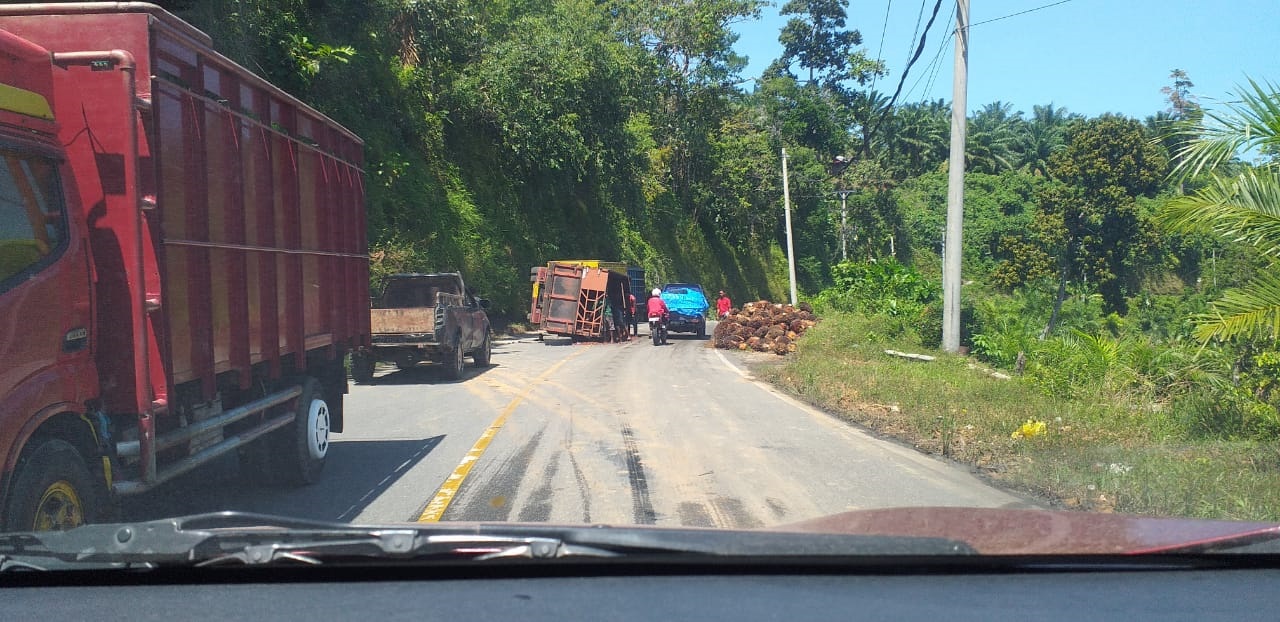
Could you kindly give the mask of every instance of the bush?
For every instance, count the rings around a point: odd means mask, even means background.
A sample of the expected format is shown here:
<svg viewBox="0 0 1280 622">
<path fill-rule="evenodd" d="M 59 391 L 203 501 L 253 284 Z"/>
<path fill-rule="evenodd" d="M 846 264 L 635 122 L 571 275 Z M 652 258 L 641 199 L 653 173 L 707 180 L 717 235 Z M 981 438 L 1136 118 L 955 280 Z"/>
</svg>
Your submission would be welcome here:
<svg viewBox="0 0 1280 622">
<path fill-rule="evenodd" d="M 1204 387 L 1185 394 L 1174 400 L 1170 408 L 1172 418 L 1181 425 L 1188 435 L 1194 438 L 1234 440 L 1252 440 L 1273 441 L 1280 438 L 1280 419 L 1275 408 L 1256 399 L 1250 394 L 1235 387 Z"/>
</svg>

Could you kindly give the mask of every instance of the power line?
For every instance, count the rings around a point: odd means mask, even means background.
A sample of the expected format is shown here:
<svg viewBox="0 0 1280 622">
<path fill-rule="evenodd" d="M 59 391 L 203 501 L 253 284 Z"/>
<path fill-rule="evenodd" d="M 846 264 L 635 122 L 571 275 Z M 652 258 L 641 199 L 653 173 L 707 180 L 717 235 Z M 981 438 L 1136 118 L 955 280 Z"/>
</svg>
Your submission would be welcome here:
<svg viewBox="0 0 1280 622">
<path fill-rule="evenodd" d="M 956 35 L 953 29 L 942 42 L 935 56 L 935 61 L 933 64 L 933 69 L 925 85 L 924 93 L 927 99 L 927 94 L 931 92 L 935 81 L 943 64 L 942 58 L 947 48 Z M 949 18 L 950 22 L 954 23 L 956 19 L 956 10 L 953 9 Z"/>
<path fill-rule="evenodd" d="M 937 0 L 924 30 L 920 36 L 919 43 L 913 55 L 904 68 L 898 85 L 893 96 L 891 98 L 886 107 L 886 112 L 893 105 L 900 94 L 906 78 L 911 68 L 921 55 L 923 53 L 928 33 L 932 26 L 941 6 L 942 0 Z"/>
<path fill-rule="evenodd" d="M 919 85 L 923 79 L 925 83 L 926 87 L 924 91 L 926 97 L 940 68 L 942 55 L 948 44 L 954 36 L 954 32 L 949 32 L 947 36 L 941 42 L 937 51 L 923 71 L 907 92 L 908 99 Z M 955 14 L 955 9 L 953 8 L 950 15 L 949 20 L 954 22 Z"/>
<path fill-rule="evenodd" d="M 921 5 L 917 16 L 917 20 L 913 29 L 913 32 L 909 40 L 908 55 L 910 55 L 912 50 L 912 46 L 914 43 L 918 34 L 923 15 L 924 10 L 927 4 L 927 0 L 921 0 Z"/>
<path fill-rule="evenodd" d="M 924 83 L 923 96 L 927 98 L 941 67 L 941 57 L 947 46 L 954 36 L 952 31 L 942 42 L 937 52 L 922 74 L 907 92 L 909 98 L 926 74 L 930 77 Z M 1061 0 L 1029 9 L 970 24 L 968 28 L 1003 20 L 1068 3 L 1075 0 Z M 954 20 L 956 10 L 953 8 L 950 19 Z"/>
<path fill-rule="evenodd" d="M 1068 3 L 1074 0 L 1059 0 L 1059 1 L 1010 14 L 970 24 L 969 27 L 986 24 L 1037 11 Z"/>
<path fill-rule="evenodd" d="M 924 50 L 928 33 L 932 26 L 941 7 L 942 0 L 937 0 L 924 30 L 920 35 L 919 43 L 915 52 L 904 68 L 897 87 L 893 95 L 884 107 L 873 129 L 868 135 L 873 136 L 877 132 L 892 108 L 902 91 L 903 86 L 911 68 L 918 59 Z"/>
<path fill-rule="evenodd" d="M 876 60 L 877 66 L 882 60 L 882 54 L 884 45 L 885 35 L 887 31 L 887 25 L 892 5 L 892 0 L 887 3 L 885 14 Z M 870 90 L 874 91 L 879 72 L 873 73 Z"/>
</svg>

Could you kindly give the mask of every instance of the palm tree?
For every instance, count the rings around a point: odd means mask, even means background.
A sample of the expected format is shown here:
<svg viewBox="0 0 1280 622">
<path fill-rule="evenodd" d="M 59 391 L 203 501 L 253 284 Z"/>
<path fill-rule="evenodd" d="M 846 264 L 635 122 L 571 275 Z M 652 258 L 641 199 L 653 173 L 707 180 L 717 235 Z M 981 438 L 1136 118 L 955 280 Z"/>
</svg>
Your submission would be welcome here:
<svg viewBox="0 0 1280 622">
<path fill-rule="evenodd" d="M 1020 138 L 1021 163 L 1019 169 L 1036 176 L 1047 176 L 1048 164 L 1050 156 L 1065 145 L 1065 129 L 1068 123 L 1079 116 L 1070 114 L 1062 107 L 1055 108 L 1052 103 L 1044 106 L 1034 105 L 1032 119 L 1023 126 Z"/>
<path fill-rule="evenodd" d="M 985 106 L 969 120 L 966 138 L 966 170 L 982 173 L 995 174 L 1002 170 L 1014 169 L 1014 150 L 1018 141 L 1017 124 L 1022 123 L 1021 112 L 1014 113 L 1012 104 L 998 101 Z"/>
<path fill-rule="evenodd" d="M 887 114 L 886 108 L 889 98 L 883 94 L 873 90 L 862 92 L 856 92 L 853 96 L 849 106 L 852 124 L 856 126 L 859 140 L 859 158 L 864 160 L 871 159 L 883 141 L 877 134 L 883 134 L 881 125 Z"/>
<path fill-rule="evenodd" d="M 886 146 L 881 155 L 885 166 L 902 178 L 916 176 L 937 168 L 947 157 L 949 134 L 950 105 L 944 100 L 939 99 L 933 101 L 907 104 L 896 107 L 881 134 Z"/>
<path fill-rule="evenodd" d="M 1272 83 L 1261 85 L 1250 79 L 1250 87 L 1237 90 L 1239 103 L 1228 104 L 1224 113 L 1206 113 L 1203 120 L 1192 127 L 1179 129 L 1181 139 L 1174 174 L 1181 180 L 1207 171 L 1211 181 L 1192 194 L 1169 200 L 1158 215 L 1162 223 L 1176 231 L 1209 231 L 1224 239 L 1249 243 L 1274 261 L 1280 260 L 1280 147 L 1280 94 Z M 1265 334 L 1273 338 L 1280 337 L 1280 264 L 1273 263 L 1271 267 L 1240 287 L 1226 292 L 1221 299 L 1212 304 L 1211 311 L 1198 317 L 1196 335 L 1202 341 Z M 1255 151 L 1268 159 L 1255 166 L 1240 165 L 1237 154 Z"/>
</svg>

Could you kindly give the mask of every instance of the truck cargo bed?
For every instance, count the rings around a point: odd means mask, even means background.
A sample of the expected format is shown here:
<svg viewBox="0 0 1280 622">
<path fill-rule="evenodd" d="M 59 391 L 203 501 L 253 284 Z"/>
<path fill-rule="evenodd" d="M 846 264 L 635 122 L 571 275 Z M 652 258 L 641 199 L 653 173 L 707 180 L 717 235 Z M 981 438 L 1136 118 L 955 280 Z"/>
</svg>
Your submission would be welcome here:
<svg viewBox="0 0 1280 622">
<path fill-rule="evenodd" d="M 163 412 L 175 387 L 190 383 L 204 400 L 212 399 L 221 376 L 230 375 L 245 389 L 257 374 L 275 378 L 288 370 L 305 368 L 308 355 L 339 359 L 349 348 L 369 343 L 368 271 L 361 142 L 355 134 L 213 50 L 208 36 L 154 5 L 138 3 L 0 5 L 0 27 L 53 51 L 55 61 L 93 54 L 109 56 L 114 67 L 69 61 L 55 75 L 55 110 L 86 213 L 97 272 L 97 314 L 114 329 L 96 335 L 104 402 L 109 412 Z"/>
</svg>

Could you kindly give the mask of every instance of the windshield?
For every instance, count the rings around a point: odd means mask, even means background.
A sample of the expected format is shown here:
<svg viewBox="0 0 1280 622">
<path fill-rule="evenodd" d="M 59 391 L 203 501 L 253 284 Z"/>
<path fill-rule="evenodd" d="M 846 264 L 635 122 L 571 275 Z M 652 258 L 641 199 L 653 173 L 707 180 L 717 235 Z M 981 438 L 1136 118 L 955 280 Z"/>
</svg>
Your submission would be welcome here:
<svg viewBox="0 0 1280 622">
<path fill-rule="evenodd" d="M 489 522 L 831 532 L 944 538 L 984 553 L 1027 550 L 1027 537 L 991 532 L 1054 525 L 1054 512 L 1099 522 L 1052 539 L 1052 552 L 1146 551 L 1177 544 L 1178 536 L 1109 547 L 1098 540 L 1130 529 L 1105 515 L 1249 522 L 1255 536 L 1280 517 L 1280 85 L 1280 57 L 1264 52 L 1280 25 L 1273 2 L 1238 2 L 1231 14 L 1190 4 L 985 2 L 958 16 L 952 3 L 607 0 L 286 3 L 216 0 L 160 3 L 174 12 L 144 23 L 69 4 L 65 15 L 24 18 L 22 4 L 0 9 L 0 25 L 58 53 L 66 32 L 85 32 L 79 51 L 123 45 L 94 33 L 136 28 L 138 76 L 114 58 L 60 57 L 51 96 L 78 204 L 59 217 L 60 183 L 49 161 L 0 147 L 0 384 L 1 521 L 7 532 L 232 511 L 352 524 Z M 1195 23 L 1197 46 L 1153 45 Z M 0 131 L 26 133 L 21 119 L 0 109 Z M 209 33 L 209 48 L 179 20 Z M 1177 522 L 1188 543 L 1204 533 Z M 1060 24 L 1091 24 L 1065 37 Z"/>
</svg>

